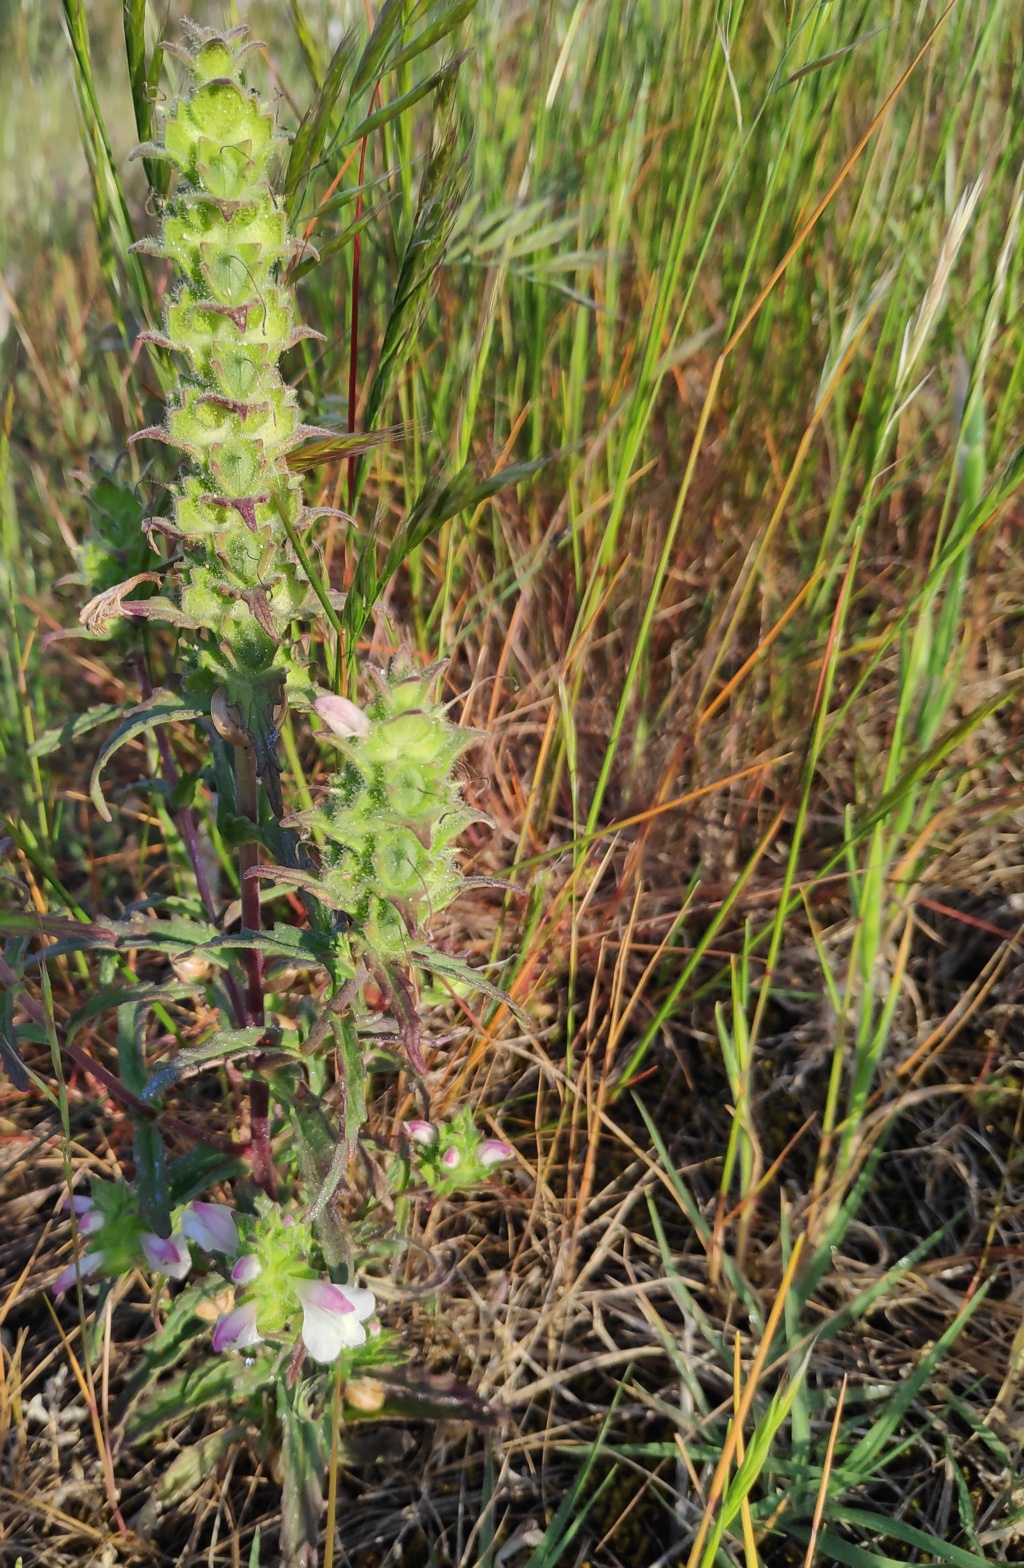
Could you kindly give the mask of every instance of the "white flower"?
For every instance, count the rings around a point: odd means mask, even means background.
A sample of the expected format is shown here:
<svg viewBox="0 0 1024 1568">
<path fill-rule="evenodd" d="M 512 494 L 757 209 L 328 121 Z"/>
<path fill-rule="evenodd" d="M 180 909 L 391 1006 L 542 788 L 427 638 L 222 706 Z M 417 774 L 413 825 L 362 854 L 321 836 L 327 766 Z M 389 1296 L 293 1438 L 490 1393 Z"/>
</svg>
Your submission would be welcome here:
<svg viewBox="0 0 1024 1568">
<path fill-rule="evenodd" d="M 363 1324 L 375 1310 L 375 1298 L 370 1291 L 352 1286 L 341 1286 L 319 1279 L 295 1279 L 292 1283 L 303 1309 L 302 1341 L 313 1359 L 324 1364 L 334 1362 L 344 1348 L 354 1348 L 365 1343 L 366 1333 Z"/>
<path fill-rule="evenodd" d="M 513 1150 L 508 1144 L 498 1139 L 487 1139 L 482 1142 L 477 1151 L 478 1160 L 485 1166 L 490 1166 L 512 1158 Z"/>
<path fill-rule="evenodd" d="M 229 1349 L 244 1349 L 259 1343 L 262 1339 L 257 1326 L 257 1307 L 253 1301 L 237 1307 L 218 1318 L 213 1334 L 212 1343 L 214 1351 L 219 1353 Z"/>
<path fill-rule="evenodd" d="M 180 1223 L 183 1234 L 206 1251 L 234 1255 L 239 1249 L 239 1236 L 233 1212 L 228 1206 L 222 1204 L 194 1201 L 182 1211 Z"/>
<path fill-rule="evenodd" d="M 83 1254 L 76 1265 L 73 1261 L 61 1271 L 53 1282 L 51 1288 L 54 1295 L 59 1296 L 74 1285 L 76 1276 L 80 1275 L 84 1282 L 99 1271 L 103 1264 L 103 1254 L 97 1251 Z"/>
<path fill-rule="evenodd" d="M 141 1245 L 148 1264 L 154 1272 L 161 1273 L 175 1279 L 183 1279 L 188 1273 L 191 1267 L 191 1258 L 187 1244 L 183 1235 L 177 1233 L 168 1238 L 162 1238 L 152 1233 L 147 1233 L 141 1236 Z"/>
<path fill-rule="evenodd" d="M 243 1254 L 235 1263 L 231 1271 L 231 1279 L 237 1285 L 243 1286 L 251 1283 L 262 1271 L 262 1267 L 259 1257 L 255 1254 Z"/>
<path fill-rule="evenodd" d="M 354 703 L 341 695 L 327 694 L 317 698 L 313 705 L 316 712 L 333 733 L 342 738 L 359 738 L 367 736 L 371 729 L 371 722 L 365 713 Z"/>
</svg>

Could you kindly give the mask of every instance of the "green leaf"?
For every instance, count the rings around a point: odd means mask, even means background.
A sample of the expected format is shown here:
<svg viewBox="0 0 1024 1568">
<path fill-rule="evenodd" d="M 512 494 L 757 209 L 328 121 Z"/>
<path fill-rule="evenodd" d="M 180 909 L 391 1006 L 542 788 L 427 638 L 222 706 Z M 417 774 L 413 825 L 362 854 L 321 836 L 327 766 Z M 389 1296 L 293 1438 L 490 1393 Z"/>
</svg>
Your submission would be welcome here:
<svg viewBox="0 0 1024 1568">
<path fill-rule="evenodd" d="M 920 1550 L 928 1552 L 940 1562 L 954 1568 L 988 1568 L 989 1559 L 940 1540 L 930 1534 L 893 1517 L 839 1504 L 830 1506 L 829 1512 L 832 1519 L 856 1525 L 876 1533 L 883 1538 L 892 1538 Z"/>
<path fill-rule="evenodd" d="M 27 1092 L 31 1086 L 31 1081 L 20 1056 L 16 1031 L 9 1024 L 5 1017 L 0 1017 L 0 1063 L 9 1080 L 12 1087 L 19 1092 Z M 10 994 L 4 993 L 8 1003 Z"/>
<path fill-rule="evenodd" d="M 194 994 L 203 988 L 195 983 L 168 981 L 104 988 L 94 993 L 85 1004 L 72 1014 L 64 1033 L 64 1044 L 70 1044 L 82 1025 L 106 1011 L 128 1005 L 132 1008 L 165 1001 L 177 1000 Z M 137 1086 L 126 1082 L 126 1086 L 135 1094 L 143 1093 L 145 1082 Z"/>
<path fill-rule="evenodd" d="M 208 1315 L 212 1304 L 225 1290 L 225 1283 L 218 1275 L 211 1275 L 194 1285 L 186 1286 L 173 1300 L 161 1326 L 155 1335 L 146 1342 L 137 1366 L 128 1379 L 118 1400 L 116 1414 L 118 1424 L 123 1423 L 135 1403 L 158 1393 L 158 1376 L 178 1363 L 198 1339 L 210 1331 L 210 1316 L 200 1317 L 198 1309 L 204 1306 Z"/>
<path fill-rule="evenodd" d="M 485 995 L 509 1008 L 518 1021 L 530 1028 L 530 1020 L 520 1007 L 502 990 L 464 962 L 448 954 L 441 954 L 428 947 L 416 946 L 411 949 L 411 957 L 415 963 L 433 973 L 455 981 Z"/>
<path fill-rule="evenodd" d="M 0 914 L 0 936 L 38 936 L 42 934 L 70 942 L 77 938 L 79 949 L 100 945 L 110 947 L 116 946 L 116 930 L 112 924 L 80 921 L 61 916 L 3 910 Z M 55 950 L 50 946 L 42 956 L 50 958 Z M 66 946 L 65 951 L 74 949 Z"/>
<path fill-rule="evenodd" d="M 151 697 L 131 711 L 102 748 L 95 764 L 90 781 L 90 795 L 97 810 L 104 821 L 111 821 L 111 815 L 99 784 L 100 775 L 107 762 L 122 745 L 164 723 L 195 720 L 205 716 L 207 710 L 161 687 Z"/>
<path fill-rule="evenodd" d="M 130 1439 L 137 1442 L 156 1433 L 173 1421 L 183 1420 L 201 1410 L 216 1406 L 226 1409 L 238 1408 L 273 1379 L 277 1357 L 266 1355 L 256 1357 L 249 1366 L 233 1357 L 205 1361 L 196 1369 L 188 1370 L 152 1387 L 146 1395 L 140 1396 L 126 1428 Z M 198 1332 L 208 1333 L 210 1324 L 197 1318 Z"/>
<path fill-rule="evenodd" d="M 326 1468 L 326 1456 L 321 1424 L 313 1420 L 305 1407 L 303 1390 L 301 1384 L 290 1392 L 279 1382 L 278 1387 L 278 1414 L 282 1429 L 282 1447 L 281 1546 L 283 1563 L 297 1565 L 317 1561 L 323 1498 L 322 1486 Z"/>
<path fill-rule="evenodd" d="M 199 1046 L 179 1050 L 172 1059 L 162 1063 L 153 1071 L 141 1096 L 148 1102 L 161 1094 L 184 1075 L 215 1061 L 226 1060 L 241 1054 L 249 1054 L 267 1037 L 268 1031 L 265 1026 L 251 1026 L 244 1028 L 217 1030 Z"/>
<path fill-rule="evenodd" d="M 130 250 L 136 238 L 128 205 L 106 131 L 92 65 L 86 0 L 61 0 L 65 32 L 71 48 L 82 141 L 91 177 L 94 219 L 100 243 L 100 258 L 118 328 L 126 347 L 133 336 L 127 320 L 132 314 L 154 328 L 159 317 L 141 258 Z M 154 354 L 152 363 L 165 390 L 173 384 L 174 376 L 169 366 L 159 354 Z"/>
<path fill-rule="evenodd" d="M 230 1181 L 247 1171 L 248 1167 L 244 1161 L 204 1145 L 198 1145 L 168 1162 L 168 1191 L 172 1208 L 185 1204 L 215 1184 Z"/>
<path fill-rule="evenodd" d="M 874 1473 L 880 1454 L 892 1437 L 904 1415 L 921 1391 L 928 1383 L 943 1357 L 987 1296 L 993 1282 L 990 1277 L 977 1291 L 918 1362 L 913 1371 L 886 1402 L 884 1412 L 845 1458 L 841 1469 L 851 1485 L 867 1479 Z"/>
<path fill-rule="evenodd" d="M 337 1032 L 341 1037 L 341 1052 L 340 1056 L 344 1097 L 344 1140 L 347 1154 L 350 1158 L 355 1154 L 360 1130 L 367 1119 L 367 1102 L 366 1095 L 368 1076 L 363 1059 L 363 1048 L 351 1018 L 338 1019 Z"/>
<path fill-rule="evenodd" d="M 317 932 L 277 923 L 271 930 L 258 933 L 242 932 L 222 935 L 200 945 L 203 953 L 214 953 L 227 950 L 255 948 L 270 956 L 277 956 L 308 965 L 320 964 L 334 952 L 336 939 Z"/>
<path fill-rule="evenodd" d="M 100 704 L 66 720 L 62 725 L 44 731 L 28 749 L 28 756 L 37 758 L 45 756 L 105 723 L 113 722 L 122 717 L 124 710 L 121 704 Z"/>
<path fill-rule="evenodd" d="M 151 1534 L 165 1510 L 190 1498 L 207 1481 L 219 1463 L 227 1457 L 233 1447 L 245 1440 L 247 1428 L 243 1425 L 235 1424 L 213 1431 L 196 1443 L 177 1451 L 165 1468 L 160 1468 L 154 1486 L 146 1494 L 145 1501 L 132 1526 L 143 1535 Z"/>
</svg>

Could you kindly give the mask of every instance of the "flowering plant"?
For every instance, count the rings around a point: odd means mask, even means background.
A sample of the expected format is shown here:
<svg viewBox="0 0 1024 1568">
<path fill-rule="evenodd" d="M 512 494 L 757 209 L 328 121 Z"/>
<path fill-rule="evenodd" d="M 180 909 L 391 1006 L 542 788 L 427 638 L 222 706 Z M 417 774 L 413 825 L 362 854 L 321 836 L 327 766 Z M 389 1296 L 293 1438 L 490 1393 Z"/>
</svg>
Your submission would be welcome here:
<svg viewBox="0 0 1024 1568">
<path fill-rule="evenodd" d="M 244 27 L 221 31 L 185 25 L 187 46 L 163 45 L 186 69 L 186 87 L 137 151 L 160 186 L 160 233 L 134 247 L 174 269 L 161 329 L 143 332 L 169 389 L 163 419 L 131 438 L 177 447 L 184 462 L 171 488 L 172 516 L 144 519 L 150 564 L 103 539 L 79 552 L 80 579 L 92 592 L 80 615 L 89 636 L 126 641 L 144 627 L 142 696 L 100 749 L 91 796 L 110 821 L 100 776 L 125 741 L 156 734 L 162 777 L 151 784 L 174 815 L 195 884 L 173 909 L 65 933 L 61 951 L 103 946 L 107 986 L 68 1027 L 68 1056 L 100 1071 L 71 1039 L 81 1019 L 117 1006 L 119 1079 L 105 1077 L 135 1124 L 133 1181 L 99 1181 L 71 1198 L 75 1253 L 52 1281 L 55 1294 L 91 1295 L 139 1269 L 177 1288 L 122 1398 L 121 1418 L 143 1435 L 180 1413 L 214 1403 L 240 1410 L 286 1454 L 304 1453 L 302 1474 L 284 1464 L 283 1559 L 305 1567 L 314 1560 L 325 1412 L 340 1389 L 320 1369 L 381 1368 L 397 1360 L 396 1336 L 380 1326 L 371 1270 L 376 1242 L 365 1214 L 399 1214 L 394 1198 L 418 1190 L 437 1198 L 490 1178 L 512 1147 L 479 1131 L 467 1107 L 444 1122 L 406 1121 L 413 1162 L 366 1139 L 371 1072 L 410 1072 L 419 1103 L 428 1104 L 419 996 L 424 975 L 514 1006 L 489 980 L 431 942 L 430 921 L 469 885 L 504 885 L 462 875 L 457 840 L 482 815 L 464 800 L 458 763 L 479 732 L 454 726 L 437 694 L 445 663 L 419 671 L 407 657 L 364 670 L 365 700 L 356 702 L 354 650 L 380 587 L 431 530 L 499 486 L 467 477 L 425 493 L 378 574 L 373 536 L 346 598 L 323 578 L 312 541 L 324 509 L 307 505 L 302 476 L 310 453 L 355 459 L 375 438 L 338 431 L 308 423 L 281 366 L 285 354 L 318 335 L 300 322 L 293 281 L 316 257 L 291 227 L 320 154 L 363 138 L 407 106 L 356 108 L 391 60 L 404 66 L 454 28 L 471 6 L 448 7 L 409 44 L 396 5 L 385 6 L 359 60 L 345 38 L 291 147 L 243 72 L 251 45 Z M 454 221 L 460 168 L 451 91 L 457 59 L 430 79 L 437 123 L 394 307 L 366 403 L 370 418 L 378 413 L 410 344 Z M 243 1138 L 210 1140 L 168 1112 L 167 1096 L 210 1064 L 227 1065 L 249 1089 Z M 313 726 L 327 760 L 323 787 L 289 802 L 277 753 L 286 710 Z M 215 1027 L 159 1063 L 150 1062 L 145 1020 L 152 1005 L 198 995 Z M 201 839 L 237 852 L 238 906 L 225 922 Z M 210 748 L 209 766 L 182 774 L 163 726 L 197 723 Z M 155 686 L 147 662 L 154 635 L 176 638 L 177 670 Z M 263 928 L 260 887 L 292 898 L 292 923 Z M 165 986 L 138 980 L 131 967 L 141 952 L 173 967 Z M 337 1195 L 357 1156 L 372 1174 L 364 1202 L 354 1176 Z M 201 1147 L 172 1157 L 164 1141 L 169 1132 Z M 285 976 L 309 976 L 290 1008 Z M 350 501 L 359 499 L 359 469 L 351 465 Z M 108 984 L 118 964 L 131 983 Z M 337 107 L 347 75 L 349 108 Z"/>
</svg>

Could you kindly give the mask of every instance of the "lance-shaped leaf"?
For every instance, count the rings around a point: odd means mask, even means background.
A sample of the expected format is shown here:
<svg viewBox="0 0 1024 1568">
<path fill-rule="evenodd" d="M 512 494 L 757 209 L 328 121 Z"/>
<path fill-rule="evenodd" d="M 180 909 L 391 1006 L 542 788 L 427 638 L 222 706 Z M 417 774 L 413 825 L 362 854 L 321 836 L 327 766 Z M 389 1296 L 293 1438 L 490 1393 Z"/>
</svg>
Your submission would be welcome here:
<svg viewBox="0 0 1024 1568">
<path fill-rule="evenodd" d="M 122 745 L 162 724 L 178 721 L 192 721 L 205 716 L 206 709 L 168 690 L 161 688 L 154 692 L 151 697 L 131 711 L 104 744 L 96 761 L 90 782 L 90 795 L 97 810 L 104 821 L 111 821 L 111 814 L 99 784 L 101 773 L 107 762 Z"/>
<path fill-rule="evenodd" d="M 197 1442 L 177 1451 L 166 1468 L 161 1468 L 151 1489 L 147 1490 L 143 1505 L 132 1521 L 132 1528 L 144 1537 L 150 1535 L 167 1509 L 192 1497 L 209 1478 L 235 1445 L 245 1441 L 248 1429 L 243 1424 L 232 1424 L 212 1432 Z"/>
<path fill-rule="evenodd" d="M 29 1091 L 31 1082 L 20 1056 L 17 1033 L 12 1023 L 13 999 L 10 993 L 5 991 L 0 998 L 0 1066 L 6 1074 L 12 1087 L 19 1092 Z"/>
<path fill-rule="evenodd" d="M 476 991 L 507 1007 L 521 1024 L 529 1028 L 531 1023 L 528 1017 L 509 995 L 464 962 L 450 955 L 440 953 L 424 944 L 411 947 L 410 956 L 414 962 L 430 972 Z"/>
<path fill-rule="evenodd" d="M 137 1007 L 175 1000 L 196 994 L 202 987 L 196 984 L 183 982 L 161 982 L 102 988 L 91 996 L 88 1001 L 73 1013 L 64 1032 L 63 1040 L 65 1045 L 70 1044 L 82 1026 L 105 1011 L 124 1006 Z M 141 1093 L 145 1085 L 125 1084 L 134 1093 Z"/>
<path fill-rule="evenodd" d="M 289 1391 L 283 1383 L 278 1383 L 278 1415 L 282 1428 L 282 1461 L 281 1534 L 282 1568 L 314 1568 L 319 1556 L 320 1521 L 323 1508 L 323 1480 L 326 1468 L 326 1452 L 321 1424 L 313 1419 L 306 1407 L 304 1388 L 301 1384 Z"/>
<path fill-rule="evenodd" d="M 61 725 L 44 731 L 29 748 L 28 756 L 38 758 L 45 756 L 105 723 L 120 719 L 123 713 L 123 706 L 116 704 L 102 704 L 93 707 L 82 713 L 69 718 Z"/>
<path fill-rule="evenodd" d="M 248 1026 L 243 1028 L 218 1030 L 199 1046 L 179 1050 L 173 1058 L 160 1064 L 151 1074 L 141 1097 L 147 1101 L 152 1100 L 182 1078 L 189 1076 L 213 1062 L 228 1060 L 239 1055 L 246 1055 L 255 1050 L 271 1031 L 264 1026 Z"/>
<path fill-rule="evenodd" d="M 159 1431 L 170 1423 L 214 1406 L 226 1409 L 239 1409 L 273 1378 L 275 1363 L 274 1357 L 260 1356 L 247 1365 L 234 1358 L 204 1361 L 197 1369 L 179 1374 L 163 1383 L 149 1385 L 139 1396 L 136 1408 L 125 1426 L 130 1440 L 137 1442 Z"/>
<path fill-rule="evenodd" d="M 478 0 L 452 0 L 434 21 L 430 23 L 394 56 L 388 65 L 391 70 L 396 70 L 412 60 L 453 32 L 476 6 Z"/>
</svg>

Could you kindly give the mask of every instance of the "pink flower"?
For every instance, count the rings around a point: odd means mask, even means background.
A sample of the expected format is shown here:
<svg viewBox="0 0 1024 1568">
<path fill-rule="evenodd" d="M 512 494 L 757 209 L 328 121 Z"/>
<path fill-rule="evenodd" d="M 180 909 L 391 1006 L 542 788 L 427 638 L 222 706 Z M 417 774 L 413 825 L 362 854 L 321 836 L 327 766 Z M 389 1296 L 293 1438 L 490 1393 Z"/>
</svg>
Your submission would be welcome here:
<svg viewBox="0 0 1024 1568">
<path fill-rule="evenodd" d="M 402 1122 L 402 1128 L 406 1135 L 411 1141 L 424 1147 L 430 1147 L 437 1143 L 439 1135 L 437 1128 L 427 1121 L 421 1120 L 408 1120 Z"/>
<path fill-rule="evenodd" d="M 104 1225 L 104 1216 L 97 1209 L 91 1208 L 81 1213 L 77 1218 L 77 1228 L 80 1235 L 87 1236 L 96 1232 Z"/>
<path fill-rule="evenodd" d="M 103 1265 L 103 1254 L 97 1251 L 83 1254 L 78 1261 L 77 1265 L 73 1262 L 65 1267 L 52 1283 L 51 1290 L 55 1296 L 59 1296 L 72 1287 L 75 1283 L 77 1276 L 81 1276 L 83 1283 L 96 1274 Z"/>
<path fill-rule="evenodd" d="M 249 1284 L 262 1272 L 262 1266 L 260 1260 L 256 1254 L 243 1254 L 235 1263 L 231 1271 L 231 1279 L 237 1285 L 244 1286 Z"/>
<path fill-rule="evenodd" d="M 441 1163 L 447 1170 L 452 1171 L 456 1169 L 461 1163 L 461 1154 L 457 1147 L 450 1147 L 441 1157 Z"/>
<path fill-rule="evenodd" d="M 334 734 L 342 738 L 360 738 L 370 734 L 371 722 L 365 713 L 354 703 L 342 696 L 329 694 L 318 697 L 314 704 L 315 711 Z"/>
<path fill-rule="evenodd" d="M 140 1238 L 143 1251 L 150 1268 L 155 1272 L 164 1274 L 175 1279 L 183 1279 L 188 1273 L 191 1267 L 191 1257 L 184 1236 L 176 1234 L 168 1238 L 162 1238 L 152 1233 L 146 1233 Z"/>
<path fill-rule="evenodd" d="M 333 1362 L 345 1348 L 354 1348 L 365 1343 L 366 1333 L 363 1324 L 375 1310 L 375 1298 L 370 1291 L 352 1286 L 341 1286 L 319 1279 L 296 1279 L 291 1282 L 303 1308 L 302 1341 L 313 1359 L 324 1364 Z"/>
<path fill-rule="evenodd" d="M 183 1210 L 180 1222 L 182 1234 L 207 1251 L 234 1255 L 239 1250 L 239 1236 L 233 1212 L 228 1206 L 222 1204 L 194 1201 Z"/>
<path fill-rule="evenodd" d="M 487 1139 L 482 1142 L 476 1153 L 482 1165 L 490 1167 L 513 1157 L 513 1149 L 500 1139 Z"/>
<path fill-rule="evenodd" d="M 228 1349 L 241 1350 L 260 1343 L 262 1339 L 257 1326 L 257 1307 L 253 1301 L 237 1307 L 218 1318 L 213 1334 L 212 1343 L 215 1352 L 220 1353 Z"/>
</svg>

